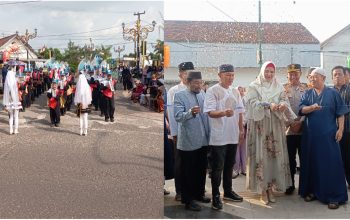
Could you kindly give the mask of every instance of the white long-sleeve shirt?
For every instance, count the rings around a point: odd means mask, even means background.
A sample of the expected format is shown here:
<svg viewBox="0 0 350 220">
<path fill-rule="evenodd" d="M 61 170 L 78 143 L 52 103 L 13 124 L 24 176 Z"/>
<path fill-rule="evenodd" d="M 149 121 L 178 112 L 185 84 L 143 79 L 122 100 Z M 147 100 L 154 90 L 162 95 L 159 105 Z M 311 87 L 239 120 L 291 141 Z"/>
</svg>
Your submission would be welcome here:
<svg viewBox="0 0 350 220">
<path fill-rule="evenodd" d="M 167 94 L 167 108 L 169 121 L 170 131 L 170 135 L 173 136 L 177 136 L 178 132 L 178 124 L 175 119 L 174 110 L 174 101 L 175 93 L 186 89 L 188 87 L 185 85 L 181 82 L 181 83 L 170 88 Z"/>
</svg>

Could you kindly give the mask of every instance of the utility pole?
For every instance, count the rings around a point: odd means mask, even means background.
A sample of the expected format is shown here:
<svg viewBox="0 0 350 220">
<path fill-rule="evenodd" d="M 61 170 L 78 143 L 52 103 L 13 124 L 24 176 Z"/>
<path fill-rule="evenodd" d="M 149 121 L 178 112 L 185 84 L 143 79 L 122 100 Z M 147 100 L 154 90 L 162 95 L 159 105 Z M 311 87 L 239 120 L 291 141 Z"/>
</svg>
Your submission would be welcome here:
<svg viewBox="0 0 350 220">
<path fill-rule="evenodd" d="M 258 9 L 259 22 L 258 29 L 258 41 L 259 45 L 258 56 L 258 63 L 261 68 L 262 64 L 262 33 L 261 16 L 261 1 L 259 0 Z"/>
<path fill-rule="evenodd" d="M 125 27 L 125 23 L 122 23 L 123 33 L 123 38 L 128 41 L 133 40 L 135 44 L 136 48 L 137 64 L 136 62 L 137 68 L 136 66 L 138 75 L 140 72 L 140 41 L 143 40 L 147 39 L 148 33 L 153 31 L 156 24 L 155 20 L 152 22 L 152 26 L 141 26 L 141 22 L 140 15 L 145 14 L 145 11 L 141 13 L 140 12 L 136 13 L 133 14 L 138 17 L 135 28 L 127 28 Z"/>
<path fill-rule="evenodd" d="M 139 13 L 133 13 L 135 14 L 133 15 L 138 17 L 137 22 L 137 34 L 138 32 L 137 37 L 137 72 L 139 75 L 140 61 L 140 30 L 141 24 L 140 15 L 145 14 L 145 10 L 143 13 L 137 12 Z"/>
</svg>

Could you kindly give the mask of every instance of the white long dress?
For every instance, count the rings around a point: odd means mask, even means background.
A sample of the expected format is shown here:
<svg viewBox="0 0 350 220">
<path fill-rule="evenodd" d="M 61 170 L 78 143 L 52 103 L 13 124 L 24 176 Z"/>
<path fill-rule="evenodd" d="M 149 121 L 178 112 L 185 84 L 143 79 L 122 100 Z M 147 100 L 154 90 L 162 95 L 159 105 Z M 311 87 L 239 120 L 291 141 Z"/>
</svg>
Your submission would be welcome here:
<svg viewBox="0 0 350 220">
<path fill-rule="evenodd" d="M 261 82 L 261 88 L 258 83 L 252 83 L 248 88 L 246 97 L 247 101 L 247 176 L 246 185 L 247 189 L 254 191 L 260 194 L 270 187 L 275 191 L 285 191 L 292 183 L 289 166 L 288 152 L 287 147 L 285 131 L 285 122 L 296 117 L 290 107 L 288 99 L 280 84 L 274 81 L 275 89 L 270 89 L 269 85 L 265 91 L 263 87 L 267 85 Z M 284 113 L 278 112 L 273 112 L 269 109 L 262 106 L 264 102 L 280 104 L 282 103 L 286 105 L 287 109 Z"/>
</svg>

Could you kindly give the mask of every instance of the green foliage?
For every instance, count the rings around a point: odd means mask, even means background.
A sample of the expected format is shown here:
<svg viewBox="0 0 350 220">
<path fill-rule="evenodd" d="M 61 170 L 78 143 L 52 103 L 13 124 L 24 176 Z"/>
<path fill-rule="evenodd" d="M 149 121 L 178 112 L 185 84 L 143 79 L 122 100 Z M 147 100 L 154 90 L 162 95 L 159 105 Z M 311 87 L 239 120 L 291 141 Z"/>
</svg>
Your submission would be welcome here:
<svg viewBox="0 0 350 220">
<path fill-rule="evenodd" d="M 111 58 L 112 56 L 110 49 L 111 50 L 112 46 L 106 46 L 102 45 L 98 47 L 93 50 L 90 49 L 85 46 L 82 47 L 78 45 L 75 45 L 75 43 L 71 41 L 69 41 L 67 47 L 62 54 L 59 49 L 55 48 L 49 48 L 45 50 L 45 51 L 41 53 L 39 52 L 40 55 L 45 59 L 49 59 L 50 57 L 50 50 L 51 52 L 51 57 L 58 61 L 58 62 L 63 61 L 67 62 L 69 65 L 71 69 L 77 69 L 79 62 L 84 58 L 91 60 L 95 57 L 96 54 L 98 54 L 104 59 L 102 60 L 107 60 Z"/>
</svg>

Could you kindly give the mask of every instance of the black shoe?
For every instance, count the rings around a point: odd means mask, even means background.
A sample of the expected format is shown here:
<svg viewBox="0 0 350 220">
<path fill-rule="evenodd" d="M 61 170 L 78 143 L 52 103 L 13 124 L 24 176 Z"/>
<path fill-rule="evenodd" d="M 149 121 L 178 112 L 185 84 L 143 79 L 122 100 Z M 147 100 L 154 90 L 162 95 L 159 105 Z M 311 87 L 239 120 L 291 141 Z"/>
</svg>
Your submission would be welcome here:
<svg viewBox="0 0 350 220">
<path fill-rule="evenodd" d="M 223 208 L 223 205 L 220 198 L 220 195 L 217 195 L 213 197 L 212 205 L 212 209 L 217 210 L 219 210 Z"/>
<path fill-rule="evenodd" d="M 57 124 L 55 124 L 55 127 L 59 127 L 59 125 Z"/>
<path fill-rule="evenodd" d="M 246 176 L 246 173 L 245 172 L 241 172 L 242 175 Z"/>
<path fill-rule="evenodd" d="M 185 205 L 185 207 L 187 210 L 196 211 L 201 211 L 202 207 L 201 209 L 201 206 L 196 203 L 197 202 L 192 201 L 191 202 Z"/>
<path fill-rule="evenodd" d="M 310 202 L 316 200 L 316 198 L 314 194 L 308 194 L 304 199 L 305 202 Z"/>
<path fill-rule="evenodd" d="M 111 118 L 110 121 L 113 122 L 114 122 L 114 118 Z"/>
<path fill-rule="evenodd" d="M 110 120 L 107 118 L 105 118 L 105 122 L 108 122 Z"/>
<path fill-rule="evenodd" d="M 286 189 L 285 194 L 288 195 L 292 195 L 295 189 L 295 186 L 290 186 L 290 187 Z"/>
<path fill-rule="evenodd" d="M 242 202 L 243 200 L 244 199 L 233 191 L 230 192 L 226 194 L 224 194 L 224 198 L 222 199 L 227 200 L 228 200 L 236 202 Z"/>
<path fill-rule="evenodd" d="M 211 201 L 211 199 L 205 196 L 202 196 L 202 197 L 195 199 L 198 201 L 204 203 L 210 203 Z"/>
<path fill-rule="evenodd" d="M 331 202 L 328 204 L 328 208 L 331 209 L 338 209 L 339 207 L 339 203 L 337 202 Z"/>
</svg>

